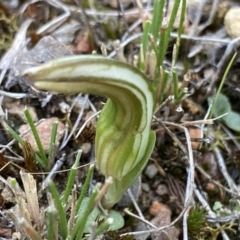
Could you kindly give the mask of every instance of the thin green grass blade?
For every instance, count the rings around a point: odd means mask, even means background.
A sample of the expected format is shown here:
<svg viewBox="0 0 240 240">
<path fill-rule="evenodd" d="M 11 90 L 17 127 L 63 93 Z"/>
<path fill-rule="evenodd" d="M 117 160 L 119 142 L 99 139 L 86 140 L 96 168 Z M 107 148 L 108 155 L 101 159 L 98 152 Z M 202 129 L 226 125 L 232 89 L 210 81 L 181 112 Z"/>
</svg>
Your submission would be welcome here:
<svg viewBox="0 0 240 240">
<path fill-rule="evenodd" d="M 63 207 L 66 203 L 67 203 L 68 199 L 73 187 L 75 177 L 77 172 L 77 168 L 79 165 L 80 160 L 82 152 L 83 151 L 79 150 L 74 164 L 73 165 L 70 171 L 67 183 L 62 200 Z"/>
<path fill-rule="evenodd" d="M 107 231 L 109 227 L 113 222 L 113 219 L 111 218 L 109 218 L 107 219 L 97 227 L 95 234 L 95 238 L 96 237 L 101 234 L 105 231 Z"/>
<path fill-rule="evenodd" d="M 24 145 L 24 141 L 23 140 L 18 134 L 18 133 L 13 130 L 8 124 L 4 122 L 3 125 L 3 126 L 9 133 L 13 138 L 23 146 Z"/>
<path fill-rule="evenodd" d="M 168 88 L 167 88 L 169 76 L 170 75 L 169 71 L 164 71 L 163 79 L 162 88 L 162 93 L 168 95 L 169 95 L 167 92 Z"/>
<path fill-rule="evenodd" d="M 24 146 L 24 141 L 18 134 L 18 133 L 13 130 L 8 124 L 4 122 L 3 125 L 3 126 L 15 140 L 23 146 Z M 40 157 L 36 152 L 35 155 L 35 156 L 38 163 L 42 166 L 44 165 L 44 163 Z"/>
<path fill-rule="evenodd" d="M 161 30 L 162 28 L 163 16 L 164 12 L 165 0 L 155 0 L 154 3 L 153 9 L 154 9 L 153 13 L 153 17 L 151 27 L 151 34 L 153 38 L 152 41 L 152 48 L 155 53 L 156 58 L 156 62 L 155 73 L 153 84 L 155 93 L 156 94 L 158 90 L 158 86 L 160 74 L 160 68 L 162 65 L 163 64 L 159 61 L 164 58 L 162 50 L 162 42 L 163 34 Z"/>
<path fill-rule="evenodd" d="M 144 56 L 144 58 L 146 58 L 146 54 L 148 50 L 149 44 L 149 35 L 151 28 L 151 23 L 152 25 L 151 21 L 146 21 L 144 27 L 144 29 L 142 37 L 142 42 L 141 40 L 143 52 Z"/>
<path fill-rule="evenodd" d="M 91 179 L 93 174 L 94 166 L 92 163 L 89 167 L 87 174 L 87 176 L 84 182 L 84 184 L 82 188 L 81 193 L 77 201 L 76 206 L 76 212 L 78 212 L 83 199 L 85 196 L 87 192 Z"/>
<path fill-rule="evenodd" d="M 154 0 L 153 12 L 153 16 L 151 28 L 151 32 L 156 42 L 159 38 L 159 34 L 160 28 L 162 23 L 164 10 L 165 0 Z"/>
<path fill-rule="evenodd" d="M 160 63 L 162 64 L 167 51 L 168 46 L 170 39 L 170 35 L 173 28 L 173 27 L 176 17 L 180 3 L 181 0 L 175 0 L 174 3 L 174 5 L 171 14 L 168 24 L 167 28 L 164 34 L 164 38 L 160 45 L 162 45 L 162 50 L 161 54 Z"/>
<path fill-rule="evenodd" d="M 48 163 L 46 155 L 44 150 L 40 139 L 37 131 L 31 116 L 27 108 L 25 108 L 24 111 L 25 116 L 30 127 L 35 140 L 38 147 L 40 156 L 42 159 L 42 163 L 43 163 L 42 167 L 46 170 L 48 165 Z"/>
<path fill-rule="evenodd" d="M 163 67 L 163 62 L 165 57 L 166 51 L 164 49 L 165 44 L 164 46 L 164 44 L 166 32 L 166 26 L 167 28 L 165 21 L 161 27 L 160 32 L 161 32 L 158 45 L 157 60 L 157 64 L 156 69 L 161 66 Z"/>
<path fill-rule="evenodd" d="M 58 218 L 58 222 L 59 226 L 60 234 L 62 238 L 62 239 L 66 239 L 68 235 L 67 222 L 66 216 L 65 209 L 62 204 L 59 194 L 53 182 L 51 180 L 48 185 L 50 191 L 54 200 L 55 206 L 58 212 L 59 217 Z"/>
<path fill-rule="evenodd" d="M 212 109 L 215 109 L 215 105 L 217 101 L 218 96 L 220 93 L 224 84 L 229 71 L 233 64 L 237 55 L 238 55 L 237 51 L 233 56 L 226 69 L 223 76 L 217 92 L 215 97 L 213 101 L 213 103 L 211 107 L 211 111 L 209 115 L 210 120 L 212 116 Z"/>
<path fill-rule="evenodd" d="M 180 22 L 178 30 L 177 34 L 178 33 L 175 52 L 175 57 L 173 62 L 173 66 L 175 66 L 178 56 L 180 45 L 181 38 L 181 34 L 183 33 L 184 28 L 184 24 L 186 9 L 186 0 L 182 0 L 181 11 Z"/>
<path fill-rule="evenodd" d="M 177 100 L 178 98 L 178 91 L 179 93 L 178 88 L 178 76 L 176 70 L 176 68 L 173 68 L 172 71 L 173 83 L 174 95 L 174 99 Z"/>
<path fill-rule="evenodd" d="M 94 206 L 94 202 L 96 198 L 100 188 L 101 184 L 97 184 L 93 190 L 90 196 L 89 201 L 86 208 L 84 210 L 77 218 L 77 220 L 72 230 L 69 235 L 70 235 L 69 239 L 71 240 L 78 239 L 82 239 L 82 238 L 87 220 L 87 219 L 91 212 Z"/>
<path fill-rule="evenodd" d="M 146 57 L 148 50 L 150 27 L 151 29 L 151 21 L 146 21 L 145 26 L 144 24 L 144 29 L 141 41 L 140 54 L 139 53 L 138 67 L 140 70 L 144 72 L 145 71 L 147 62 L 146 61 Z"/>
<path fill-rule="evenodd" d="M 179 90 L 178 96 L 176 100 L 176 102 L 178 102 L 182 100 L 186 94 L 187 93 L 183 90 L 181 90 L 180 92 Z"/>
<path fill-rule="evenodd" d="M 56 140 L 58 126 L 58 122 L 54 122 L 52 125 L 52 128 L 51 135 L 49 148 L 48 163 L 48 169 L 50 169 L 50 166 L 52 162 L 54 159 L 55 148 Z"/>
<path fill-rule="evenodd" d="M 50 205 L 47 209 L 47 219 L 46 217 L 47 225 L 46 223 L 47 229 L 47 239 L 56 240 L 58 239 L 58 227 L 57 212 L 55 207 L 51 206 Z"/>
</svg>

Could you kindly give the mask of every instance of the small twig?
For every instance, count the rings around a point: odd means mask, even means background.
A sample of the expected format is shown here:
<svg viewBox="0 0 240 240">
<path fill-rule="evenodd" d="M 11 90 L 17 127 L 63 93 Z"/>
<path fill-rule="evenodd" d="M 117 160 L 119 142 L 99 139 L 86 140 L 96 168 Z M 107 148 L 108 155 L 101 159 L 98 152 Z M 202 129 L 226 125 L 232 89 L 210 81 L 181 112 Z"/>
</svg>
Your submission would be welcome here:
<svg viewBox="0 0 240 240">
<path fill-rule="evenodd" d="M 2 83 L 3 79 L 13 60 L 20 52 L 25 47 L 26 47 L 28 41 L 25 41 L 25 38 L 27 30 L 29 26 L 33 21 L 34 20 L 28 19 L 22 24 L 15 37 L 12 45 L 6 53 L 2 58 L 0 62 L 0 69 L 2 69 L 2 71 L 0 77 L 0 84 Z"/>
<path fill-rule="evenodd" d="M 137 212 L 138 212 L 139 218 L 136 218 L 142 221 L 148 225 L 149 225 L 149 223 L 150 223 L 150 225 L 151 227 L 156 228 L 158 228 L 149 222 L 144 218 L 144 216 L 142 212 L 135 199 L 131 190 L 131 189 L 130 187 L 127 191 L 128 194 Z M 128 208 L 127 211 L 129 212 Z"/>
<path fill-rule="evenodd" d="M 159 107 L 155 109 L 154 114 L 155 114 L 162 109 L 164 109 L 162 108 L 168 105 L 168 104 L 174 101 L 174 97 L 175 96 L 172 95 L 168 96 L 168 98 L 166 98 L 164 102 L 162 102 L 160 106 L 157 106 Z M 154 117 L 155 119 L 155 116 Z"/>
<path fill-rule="evenodd" d="M 176 142 L 179 147 L 183 152 L 186 157 L 188 154 L 186 149 L 179 139 L 176 136 L 176 135 L 171 132 L 165 125 L 166 124 L 170 125 L 171 126 L 175 126 L 173 127 L 179 128 L 180 125 L 168 122 L 166 123 L 167 122 L 162 122 L 161 124 L 166 131 L 172 139 Z"/>
<path fill-rule="evenodd" d="M 189 239 L 188 236 L 188 224 L 187 223 L 190 209 L 189 207 L 188 210 L 184 213 L 183 218 L 183 232 L 184 240 L 188 240 Z"/>
<path fill-rule="evenodd" d="M 239 198 L 239 194 L 231 190 L 230 190 L 222 185 L 217 181 L 215 180 L 207 173 L 197 164 L 199 163 L 195 163 L 195 166 L 200 173 L 211 182 L 212 182 L 217 186 L 227 192 L 233 195 L 238 198 Z"/>
<path fill-rule="evenodd" d="M 140 0 L 136 0 L 136 4 L 138 9 L 139 9 L 139 13 L 140 15 L 139 19 L 142 19 L 140 20 L 142 23 L 143 28 L 145 24 L 145 20 L 144 15 L 142 2 Z"/>
<path fill-rule="evenodd" d="M 98 22 L 97 15 L 97 9 L 96 9 L 94 0 L 88 0 L 89 6 L 92 12 L 95 12 L 95 15 L 94 13 L 92 17 L 94 18 L 95 22 Z"/>
<path fill-rule="evenodd" d="M 216 118 L 210 119 L 199 120 L 193 121 L 188 121 L 174 125 L 172 122 L 164 121 L 162 121 L 163 124 L 170 125 L 176 128 L 179 126 L 185 127 L 190 126 L 194 126 L 202 124 L 208 124 L 210 125 L 214 123 L 214 121 L 218 119 L 224 117 L 222 116 L 228 115 L 226 114 L 228 113 L 224 114 Z M 161 120 L 160 120 L 154 116 L 153 117 L 156 121 L 161 122 Z M 155 132 L 159 132 L 163 130 L 160 128 L 158 129 L 156 129 Z"/>
<path fill-rule="evenodd" d="M 184 239 L 186 240 L 188 239 L 187 220 L 188 214 L 188 210 L 193 200 L 193 195 L 194 175 L 194 165 L 193 154 L 192 149 L 190 136 L 187 128 L 182 126 L 178 124 L 170 123 L 167 124 L 173 126 L 174 126 L 184 131 L 186 139 L 188 151 L 185 148 L 181 142 L 177 139 L 175 135 L 171 133 L 171 131 L 164 125 L 165 124 L 160 122 L 165 129 L 168 133 L 178 145 L 180 148 L 188 158 L 188 162 L 189 166 L 187 168 L 188 175 L 186 188 L 185 197 L 184 207 L 185 211 L 183 215 L 184 222 L 184 230 L 183 228 L 184 235 Z"/>
<path fill-rule="evenodd" d="M 182 34 L 181 37 L 181 39 L 191 40 L 194 41 L 209 42 L 212 43 L 210 42 L 217 43 L 228 44 L 233 40 L 225 39 L 221 39 L 212 37 L 200 36 L 191 36 L 184 34 Z M 171 32 L 171 37 L 176 38 L 178 37 L 177 33 L 173 32 L 172 34 Z"/>
<path fill-rule="evenodd" d="M 188 229 L 187 224 L 188 210 L 193 200 L 193 194 L 194 176 L 194 164 L 192 148 L 190 136 L 187 128 L 185 127 L 180 126 L 179 128 L 183 130 L 184 130 L 186 138 L 188 150 L 188 161 L 189 165 L 187 169 L 188 174 L 186 190 L 185 195 L 185 199 L 184 208 L 188 209 L 184 213 L 183 217 L 184 225 L 183 224 L 184 239 L 187 240 L 188 240 Z"/>
<path fill-rule="evenodd" d="M 186 211 L 187 211 L 190 206 L 187 206 L 189 207 L 183 209 L 183 211 L 179 214 L 177 218 L 169 224 L 159 228 L 155 229 L 147 230 L 143 231 L 131 232 L 125 233 L 120 235 L 120 237 L 125 237 L 123 236 L 131 235 L 135 236 L 144 234 L 153 232 L 162 231 L 174 225 L 181 219 L 185 212 Z"/>
<path fill-rule="evenodd" d="M 126 39 L 124 42 L 121 42 L 120 47 L 123 48 L 129 43 L 135 40 L 136 39 L 140 38 L 142 35 L 142 33 L 138 33 L 136 34 L 135 34 Z M 116 51 L 115 50 L 111 52 L 108 56 L 108 58 L 112 58 L 116 55 Z"/>
<path fill-rule="evenodd" d="M 0 153 L 3 153 L 5 150 L 10 148 L 16 141 L 14 138 L 13 140 L 8 143 L 8 144 L 3 146 L 3 149 L 0 150 Z M 19 133 L 19 137 L 21 137 L 21 138 L 31 131 L 31 130 L 29 127 L 27 130 L 20 134 Z M 37 126 L 42 122 L 46 120 L 44 119 L 39 120 L 37 123 L 33 124 L 36 126 Z M 1 123 L 4 124 L 4 121 L 2 120 L 0 120 Z M 18 156 L 17 153 L 16 155 Z"/>
<path fill-rule="evenodd" d="M 83 100 L 81 111 L 80 111 L 77 119 L 72 128 L 70 133 L 69 134 L 67 138 L 63 143 L 62 141 L 61 147 L 60 145 L 59 150 L 63 149 L 71 138 L 73 134 L 74 134 L 78 126 L 80 121 L 81 121 L 84 111 L 85 107 L 84 107 L 86 104 L 88 100 L 88 95 L 85 95 L 84 102 Z"/>
<path fill-rule="evenodd" d="M 233 180 L 228 173 L 225 163 L 224 158 L 223 158 L 219 148 L 217 147 L 216 146 L 213 150 L 214 153 L 216 157 L 218 164 L 220 170 L 228 185 L 232 191 L 237 193 L 240 194 L 240 192 L 239 188 L 238 188 Z"/>
<path fill-rule="evenodd" d="M 64 13 L 50 21 L 49 21 L 44 25 L 40 27 L 37 31 L 38 34 L 47 34 L 52 32 L 66 21 L 70 15 L 71 14 L 70 11 L 69 7 L 60 1 L 56 0 L 44 0 L 49 4 L 50 4 L 56 8 L 60 9 L 64 11 Z"/>
<path fill-rule="evenodd" d="M 85 8 L 84 8 L 81 0 L 76 1 L 76 3 L 80 6 L 82 10 L 82 14 L 85 25 L 86 26 L 88 31 L 90 35 L 89 42 L 91 46 L 95 47 L 94 45 L 97 44 L 98 41 L 97 40 L 94 28 L 91 26 L 89 21 L 88 16 L 85 10 Z"/>
<path fill-rule="evenodd" d="M 56 175 L 58 171 L 63 165 L 63 163 L 64 163 L 66 159 L 66 155 L 64 154 L 61 158 L 57 160 L 51 171 L 49 173 L 45 180 L 42 183 L 41 190 L 39 192 L 39 196 L 41 197 L 43 193 L 43 192 L 47 187 L 51 179 L 52 181 Z"/>
<path fill-rule="evenodd" d="M 213 22 L 214 18 L 215 15 L 218 9 L 219 5 L 219 0 L 214 0 L 212 4 L 211 2 L 211 10 L 207 21 L 199 26 L 199 32 L 201 32 Z"/>
<path fill-rule="evenodd" d="M 96 198 L 95 197 L 94 206 L 99 203 L 99 202 L 103 197 L 107 191 L 111 184 L 113 184 L 113 180 L 112 177 L 107 177 L 109 178 L 105 179 L 104 185 L 102 186 Z"/>
<path fill-rule="evenodd" d="M 208 203 L 205 199 L 201 193 L 197 188 L 195 184 L 194 185 L 194 192 L 198 199 L 202 205 L 204 209 L 208 212 L 208 214 L 210 217 L 215 219 L 216 217 L 215 213 L 212 211 Z M 221 230 L 222 235 L 224 240 L 230 240 L 230 239 L 224 230 Z M 217 228 L 218 227 L 221 227 L 219 223 L 216 223 Z"/>
<path fill-rule="evenodd" d="M 29 172 L 30 174 L 35 175 L 46 175 L 52 173 L 50 172 Z M 92 164 L 95 164 L 95 160 L 93 163 L 93 161 L 91 162 L 77 167 L 76 169 L 79 169 L 84 168 Z M 58 171 L 55 171 L 55 173 L 59 173 L 68 172 L 72 169 L 70 168 L 71 169 L 66 169 Z"/>
<path fill-rule="evenodd" d="M 100 111 L 97 112 L 92 115 L 92 116 L 87 119 L 81 127 L 76 135 L 76 138 L 80 137 L 79 136 L 90 121 L 96 117 L 102 112 Z"/>
<path fill-rule="evenodd" d="M 0 181 L 6 185 L 7 187 L 8 185 L 8 187 L 15 197 L 16 197 L 16 191 L 14 190 L 12 185 L 0 175 Z"/>
<path fill-rule="evenodd" d="M 125 33 L 123 34 L 121 38 L 121 42 L 124 42 L 133 30 L 135 30 L 142 22 L 142 20 L 140 19 L 138 19 L 130 26 L 129 27 Z"/>
<path fill-rule="evenodd" d="M 183 127 L 185 134 L 187 142 L 189 156 L 188 157 L 189 167 L 187 168 L 188 174 L 187 184 L 186 188 L 185 199 L 185 208 L 187 208 L 186 212 L 185 212 L 183 217 L 184 223 L 184 239 L 188 240 L 188 232 L 187 219 L 190 205 L 193 200 L 193 194 L 194 176 L 194 164 L 192 148 L 190 136 L 187 128 L 185 127 Z"/>
<path fill-rule="evenodd" d="M 124 55 L 123 50 L 122 48 L 119 40 L 115 40 L 117 41 L 113 41 L 115 42 L 113 43 L 116 54 L 118 60 L 123 62 L 127 62 L 127 61 Z"/>
<path fill-rule="evenodd" d="M 120 12 L 121 12 L 119 16 L 118 14 L 118 17 L 122 17 L 125 27 L 127 30 L 129 28 L 128 23 L 126 19 L 125 10 L 121 0 L 117 0 L 119 8 L 120 8 Z"/>
<path fill-rule="evenodd" d="M 222 217 L 214 217 L 216 218 L 211 217 L 207 217 L 207 221 L 213 223 L 228 223 L 232 221 L 239 220 L 240 218 L 240 214 L 232 214 L 234 215 L 230 215 Z"/>
<path fill-rule="evenodd" d="M 199 28 L 198 30 L 199 23 L 201 19 L 203 11 L 203 9 L 206 3 L 206 0 L 202 0 L 198 6 L 197 12 L 196 12 L 195 16 L 194 21 L 191 26 L 190 30 L 190 34 L 188 35 L 192 36 L 197 34 L 198 36 L 199 32 L 198 34 Z"/>
<path fill-rule="evenodd" d="M 36 96 L 32 94 L 24 93 L 14 93 L 1 90 L 0 91 L 0 95 L 5 96 L 16 99 L 27 98 L 36 98 Z"/>
<path fill-rule="evenodd" d="M 167 175 L 163 168 L 161 167 L 156 159 L 152 158 L 148 159 L 152 161 L 153 161 L 155 165 L 158 170 L 159 174 L 163 177 L 166 178 Z"/>
<path fill-rule="evenodd" d="M 229 138 L 224 137 L 224 138 L 221 139 L 226 141 L 227 140 L 232 140 L 233 142 L 240 151 L 240 145 L 238 141 L 237 142 L 237 137 L 236 136 L 232 136 L 234 135 L 229 131 L 229 127 L 228 129 L 224 124 L 221 126 L 226 133 L 229 137 Z"/>
<path fill-rule="evenodd" d="M 106 17 L 115 17 L 119 16 L 119 11 L 114 10 L 110 11 L 103 11 L 97 10 L 99 11 L 93 11 L 90 9 L 86 9 L 86 11 L 85 11 L 87 15 L 94 15 Z M 127 15 L 134 15 L 139 13 L 139 12 L 138 8 L 132 8 L 134 9 L 125 10 L 124 14 Z M 78 13 L 82 13 L 82 9 L 77 8 L 79 7 L 74 6 L 70 6 L 69 9 L 71 12 Z M 154 8 L 150 7 L 145 11 L 152 11 L 152 9 Z"/>
<path fill-rule="evenodd" d="M 210 92 L 212 88 L 215 83 L 222 79 L 222 75 L 223 76 L 226 69 L 234 54 L 239 50 L 240 44 L 240 37 L 233 39 L 228 45 L 226 50 L 225 51 L 224 55 L 221 58 L 221 59 L 217 65 L 217 71 L 213 75 L 212 77 L 210 86 L 208 88 L 208 92 Z M 235 60 L 236 62 L 236 57 Z"/>
<path fill-rule="evenodd" d="M 124 212 L 130 216 L 134 217 L 134 218 L 139 220 L 151 227 L 155 229 L 159 229 L 157 227 L 150 222 L 141 217 L 138 216 L 129 211 L 130 210 L 126 208 L 125 207 Z"/>
</svg>

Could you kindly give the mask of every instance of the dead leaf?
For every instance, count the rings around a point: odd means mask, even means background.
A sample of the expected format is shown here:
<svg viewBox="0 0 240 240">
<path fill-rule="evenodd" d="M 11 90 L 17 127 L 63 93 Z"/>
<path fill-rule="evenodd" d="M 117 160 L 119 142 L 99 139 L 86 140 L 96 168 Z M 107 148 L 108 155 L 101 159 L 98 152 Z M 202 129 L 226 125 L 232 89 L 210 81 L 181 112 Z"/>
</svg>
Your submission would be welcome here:
<svg viewBox="0 0 240 240">
<path fill-rule="evenodd" d="M 35 65 L 46 62 L 53 59 L 64 56 L 68 56 L 72 55 L 72 52 L 63 44 L 57 41 L 53 38 L 49 36 L 43 38 L 37 43 L 33 49 L 29 50 L 25 49 L 18 54 L 14 61 L 12 65 L 16 76 L 17 75 L 18 75 L 26 69 Z"/>
<path fill-rule="evenodd" d="M 36 224 L 38 221 L 40 216 L 39 215 L 40 213 L 39 208 L 39 204 L 38 200 L 37 191 L 36 182 L 32 175 L 28 173 L 26 173 L 21 170 L 20 173 L 24 188 L 24 189 L 26 196 L 28 209 L 30 216 L 30 217 Z"/>
</svg>

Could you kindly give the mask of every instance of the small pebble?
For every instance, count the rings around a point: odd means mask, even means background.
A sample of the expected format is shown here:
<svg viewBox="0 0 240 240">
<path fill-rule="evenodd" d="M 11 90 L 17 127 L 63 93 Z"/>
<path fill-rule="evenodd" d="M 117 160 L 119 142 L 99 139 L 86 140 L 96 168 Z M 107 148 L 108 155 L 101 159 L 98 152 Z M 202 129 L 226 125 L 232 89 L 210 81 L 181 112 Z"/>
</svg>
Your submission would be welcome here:
<svg viewBox="0 0 240 240">
<path fill-rule="evenodd" d="M 149 234 L 147 230 L 149 229 L 148 228 L 145 223 L 144 223 L 140 221 L 139 221 L 136 226 L 135 232 L 136 231 L 142 231 L 146 230 L 146 233 L 144 233 L 140 235 L 136 235 L 134 239 L 139 240 L 146 240 L 150 234 L 150 232 Z"/>
<path fill-rule="evenodd" d="M 146 169 L 145 174 L 151 179 L 155 177 L 158 172 L 158 170 L 155 165 L 156 164 L 149 164 Z"/>
<path fill-rule="evenodd" d="M 162 209 L 162 206 L 165 206 L 163 204 L 157 201 L 154 201 L 151 206 L 150 205 L 149 211 L 152 216 L 156 216 Z"/>
<path fill-rule="evenodd" d="M 157 187 L 156 192 L 159 196 L 167 195 L 168 194 L 168 190 L 165 184 L 161 184 Z"/>
<path fill-rule="evenodd" d="M 235 38 L 240 36 L 240 7 L 235 7 L 237 8 L 231 8 L 226 14 L 224 19 L 224 23 L 227 34 L 232 38 Z"/>
<path fill-rule="evenodd" d="M 84 154 L 88 154 L 90 151 L 92 147 L 92 144 L 90 143 L 83 143 L 81 147 L 81 149 Z"/>
<path fill-rule="evenodd" d="M 142 190 L 146 192 L 149 192 L 150 191 L 150 187 L 149 184 L 145 183 L 142 183 Z"/>
</svg>

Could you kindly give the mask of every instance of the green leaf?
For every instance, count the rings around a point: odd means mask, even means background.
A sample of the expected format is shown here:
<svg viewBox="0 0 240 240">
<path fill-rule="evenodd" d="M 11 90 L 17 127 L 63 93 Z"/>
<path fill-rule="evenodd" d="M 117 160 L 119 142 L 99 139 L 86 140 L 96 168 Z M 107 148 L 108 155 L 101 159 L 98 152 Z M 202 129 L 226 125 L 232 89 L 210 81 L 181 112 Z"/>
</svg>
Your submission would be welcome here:
<svg viewBox="0 0 240 240">
<path fill-rule="evenodd" d="M 218 97 L 215 101 L 215 103 L 212 107 L 212 113 L 214 117 L 218 117 L 224 114 L 228 113 L 228 114 L 224 116 L 219 120 L 221 120 L 231 129 L 235 131 L 240 131 L 240 114 L 236 112 L 232 111 L 230 103 L 228 98 L 224 95 L 220 93 L 219 93 Z M 211 102 L 213 98 L 209 98 L 208 101 Z"/>
<path fill-rule="evenodd" d="M 214 117 L 218 117 L 224 114 L 231 112 L 231 106 L 229 101 L 227 97 L 224 95 L 220 93 L 215 101 L 214 107 L 213 105 L 212 108 L 212 113 Z M 210 97 L 209 100 L 210 101 L 211 101 Z"/>
<path fill-rule="evenodd" d="M 225 116 L 223 118 L 224 123 L 231 129 L 236 131 L 240 131 L 240 114 L 236 112 L 232 111 L 230 112 Z"/>
<path fill-rule="evenodd" d="M 222 202 L 216 201 L 213 206 L 213 209 L 215 212 L 220 210 L 223 206 L 221 203 Z"/>
<path fill-rule="evenodd" d="M 124 220 L 121 214 L 116 211 L 112 210 L 110 210 L 109 213 L 109 217 L 113 219 L 114 220 L 112 224 L 110 225 L 109 230 L 110 231 L 114 231 L 123 227 L 124 225 Z"/>
<path fill-rule="evenodd" d="M 112 218 L 113 219 L 113 223 L 110 226 L 108 230 L 109 231 L 114 231 L 119 229 L 123 227 L 124 225 L 124 220 L 121 214 L 113 210 L 111 210 L 108 212 L 108 216 L 104 215 L 101 210 L 97 207 L 95 207 L 92 211 L 90 215 L 88 217 L 85 227 L 84 233 L 89 233 L 91 230 L 91 225 L 92 223 L 98 221 L 96 222 L 102 221 L 108 218 Z M 79 212 L 79 215 L 81 215 L 84 210 L 87 206 L 89 199 L 90 198 L 84 198 L 81 205 Z"/>
<path fill-rule="evenodd" d="M 91 213 L 93 208 L 94 208 L 94 201 L 95 201 L 100 188 L 101 184 L 97 183 L 93 190 L 92 191 L 86 205 L 84 209 L 79 208 L 83 211 L 80 212 L 79 210 L 76 220 L 76 222 L 73 227 L 70 233 L 69 240 L 80 239 L 78 240 L 82 239 L 82 238 L 86 224 L 86 221 L 88 217 Z"/>
</svg>

